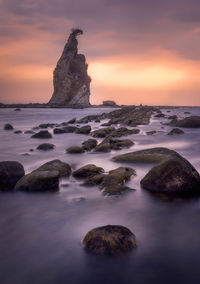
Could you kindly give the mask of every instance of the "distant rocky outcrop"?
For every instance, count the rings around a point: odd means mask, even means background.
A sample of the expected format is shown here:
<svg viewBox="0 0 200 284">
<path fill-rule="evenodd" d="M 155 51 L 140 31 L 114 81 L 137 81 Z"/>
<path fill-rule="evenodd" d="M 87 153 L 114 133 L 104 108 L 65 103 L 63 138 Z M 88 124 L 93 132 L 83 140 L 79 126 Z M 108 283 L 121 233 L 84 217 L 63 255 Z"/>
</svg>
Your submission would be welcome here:
<svg viewBox="0 0 200 284">
<path fill-rule="evenodd" d="M 73 29 L 64 48 L 63 52 L 60 58 L 54 71 L 53 80 L 54 88 L 54 92 L 48 104 L 52 107 L 86 107 L 90 106 L 89 98 L 90 96 L 90 84 L 91 80 L 87 73 L 87 66 L 85 56 L 82 54 L 78 54 L 78 42 L 76 38 L 79 35 L 83 34 L 83 31 L 78 29 Z"/>
</svg>

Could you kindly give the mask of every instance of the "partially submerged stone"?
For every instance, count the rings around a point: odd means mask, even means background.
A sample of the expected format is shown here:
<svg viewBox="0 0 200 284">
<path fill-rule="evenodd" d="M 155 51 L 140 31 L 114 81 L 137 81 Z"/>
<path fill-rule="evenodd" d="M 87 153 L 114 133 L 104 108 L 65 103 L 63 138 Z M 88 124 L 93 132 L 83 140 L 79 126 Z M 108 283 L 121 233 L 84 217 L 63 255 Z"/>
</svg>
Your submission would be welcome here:
<svg viewBox="0 0 200 284">
<path fill-rule="evenodd" d="M 137 243 L 135 235 L 127 228 L 123 226 L 115 225 L 106 225 L 108 226 L 99 227 L 92 230 L 87 233 L 83 240 L 83 244 L 86 249 L 90 252 L 96 254 L 102 255 L 107 254 L 116 254 L 126 252 L 131 250 L 137 246 Z"/>
<path fill-rule="evenodd" d="M 76 132 L 78 134 L 86 134 L 86 135 L 90 133 L 91 129 L 91 126 L 89 125 L 85 126 L 84 126 L 77 129 Z"/>
<path fill-rule="evenodd" d="M 169 135 L 180 134 L 184 134 L 184 131 L 178 128 L 174 128 L 167 134 Z"/>
<path fill-rule="evenodd" d="M 157 163 L 162 161 L 172 155 L 178 156 L 180 155 L 176 152 L 167 148 L 162 147 L 158 147 L 156 148 L 152 148 L 128 153 L 116 156 L 112 158 L 114 161 L 118 162 L 137 163 Z"/>
<path fill-rule="evenodd" d="M 53 150 L 55 147 L 55 145 L 50 143 L 42 143 L 44 144 L 40 144 L 37 148 L 39 150 L 48 151 L 49 150 Z"/>
<path fill-rule="evenodd" d="M 136 174 L 134 169 L 126 167 L 119 167 L 119 168 L 109 171 L 109 174 L 105 176 L 102 183 L 102 187 L 107 187 L 115 185 L 121 185 L 125 183 L 127 181 L 134 175 Z"/>
<path fill-rule="evenodd" d="M 31 173 L 26 175 L 20 179 L 17 183 L 15 187 L 15 190 L 31 192 L 40 192 L 51 191 L 55 191 L 59 189 L 59 176 L 60 176 L 59 172 L 54 170 L 46 171 L 40 170 L 36 170 Z"/>
<path fill-rule="evenodd" d="M 51 132 L 50 134 L 47 130 L 42 130 L 40 131 L 39 132 L 32 135 L 31 138 L 46 139 L 52 138 Z"/>
<path fill-rule="evenodd" d="M 99 152 L 108 152 L 112 150 L 121 150 L 123 148 L 128 148 L 135 144 L 134 143 L 132 140 L 128 139 L 121 139 L 123 140 L 117 139 L 113 139 L 113 138 L 109 136 L 110 137 L 105 138 L 102 142 L 95 147 L 94 151 Z"/>
<path fill-rule="evenodd" d="M 153 135 L 157 133 L 157 131 L 153 130 L 151 131 L 147 131 L 146 134 L 149 135 Z"/>
<path fill-rule="evenodd" d="M 82 148 L 86 151 L 90 151 L 94 148 L 95 148 L 97 144 L 97 140 L 95 139 L 91 139 L 91 138 L 87 140 L 82 143 Z"/>
<path fill-rule="evenodd" d="M 13 190 L 16 183 L 23 177 L 25 173 L 23 165 L 16 161 L 4 161 L 0 162 L 0 191 L 6 191 Z"/>
<path fill-rule="evenodd" d="M 67 153 L 72 154 L 77 154 L 84 153 L 84 149 L 82 147 L 78 146 L 70 146 L 72 147 L 68 147 L 66 150 Z"/>
<path fill-rule="evenodd" d="M 183 196 L 187 196 L 200 195 L 200 178 L 199 174 L 196 170 L 187 160 L 180 156 L 171 156 L 152 168 L 145 176 L 141 181 L 142 187 L 147 190 L 154 193 L 161 193 L 169 195 Z"/>
<path fill-rule="evenodd" d="M 176 119 L 171 121 L 170 125 L 177 126 L 175 127 L 191 128 L 200 128 L 200 116 L 191 116 L 187 117 L 181 120 L 176 120 Z"/>
<path fill-rule="evenodd" d="M 93 164 L 89 164 L 87 165 L 86 165 L 73 172 L 73 176 L 77 178 L 87 178 L 95 175 L 100 174 L 104 172 L 104 169 L 100 167 L 98 167 Z"/>
<path fill-rule="evenodd" d="M 14 129 L 12 125 L 8 123 L 4 125 L 4 130 L 13 130 Z"/>
<path fill-rule="evenodd" d="M 115 185 L 111 185 L 107 187 L 103 190 L 103 193 L 109 195 L 119 195 L 126 192 L 130 191 L 134 191 L 136 190 L 129 187 L 123 185 L 113 184 Z"/>
</svg>

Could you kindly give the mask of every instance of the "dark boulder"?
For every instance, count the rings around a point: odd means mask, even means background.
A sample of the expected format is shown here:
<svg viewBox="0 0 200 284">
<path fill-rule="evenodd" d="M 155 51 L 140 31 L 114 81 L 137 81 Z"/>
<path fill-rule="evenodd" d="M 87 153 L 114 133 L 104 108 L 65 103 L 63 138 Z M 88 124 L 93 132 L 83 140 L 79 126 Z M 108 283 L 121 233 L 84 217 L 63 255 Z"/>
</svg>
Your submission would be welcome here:
<svg viewBox="0 0 200 284">
<path fill-rule="evenodd" d="M 49 150 L 53 150 L 55 147 L 55 145 L 50 143 L 42 143 L 44 144 L 40 144 L 37 148 L 39 150 L 48 151 Z"/>
<path fill-rule="evenodd" d="M 66 133 L 66 130 L 63 128 L 55 128 L 53 131 L 54 134 L 61 134 Z"/>
<path fill-rule="evenodd" d="M 82 148 L 86 151 L 90 151 L 94 148 L 95 148 L 97 144 L 97 140 L 95 139 L 89 139 L 85 141 L 82 143 Z"/>
<path fill-rule="evenodd" d="M 84 126 L 77 129 L 76 132 L 78 134 L 86 134 L 86 135 L 90 133 L 91 129 L 91 126 L 89 125 L 85 126 Z"/>
<path fill-rule="evenodd" d="M 72 147 L 68 147 L 66 150 L 67 153 L 71 154 L 75 154 L 84 153 L 84 149 L 82 147 L 78 146 L 70 146 Z"/>
<path fill-rule="evenodd" d="M 183 132 L 182 130 L 178 128 L 175 128 L 171 130 L 168 134 L 169 135 L 180 134 L 184 134 L 184 130 Z"/>
<path fill-rule="evenodd" d="M 9 124 L 5 124 L 4 126 L 4 130 L 13 130 L 14 129 L 12 125 L 8 123 Z"/>
<path fill-rule="evenodd" d="M 160 163 L 152 168 L 145 176 L 141 181 L 142 187 L 147 190 L 154 193 L 160 193 L 169 195 L 186 196 L 200 195 L 200 178 L 199 174 L 191 164 L 185 159 L 181 157 L 172 156 L 164 160 Z"/>
<path fill-rule="evenodd" d="M 67 163 L 61 161 L 57 159 L 58 160 L 52 160 L 44 164 L 34 171 L 58 171 L 60 176 L 69 176 L 71 173 L 71 166 Z"/>
<path fill-rule="evenodd" d="M 134 191 L 136 190 L 129 187 L 123 185 L 113 184 L 115 185 L 111 185 L 107 187 L 103 190 L 103 193 L 107 195 L 118 195 L 122 194 L 126 192 Z"/>
<path fill-rule="evenodd" d="M 52 138 L 51 132 L 50 134 L 47 130 L 42 130 L 40 131 L 39 132 L 32 135 L 31 138 L 46 139 Z"/>
<path fill-rule="evenodd" d="M 21 130 L 17 130 L 13 132 L 16 134 L 21 134 L 23 132 Z"/>
<path fill-rule="evenodd" d="M 134 175 L 136 174 L 134 169 L 126 167 L 119 167 L 119 168 L 109 171 L 109 174 L 105 176 L 102 183 L 102 187 L 107 187 L 115 185 L 121 185 L 125 183 L 127 181 Z"/>
<path fill-rule="evenodd" d="M 36 170 L 31 173 L 26 175 L 20 179 L 17 183 L 14 190 L 32 192 L 36 192 L 55 191 L 59 189 L 59 177 L 60 175 L 58 171 L 51 170 L 49 171 L 44 171 Z"/>
<path fill-rule="evenodd" d="M 187 117 L 181 120 L 172 120 L 170 124 L 171 125 L 178 127 L 189 128 L 200 128 L 200 116 L 191 116 Z"/>
<path fill-rule="evenodd" d="M 110 254 L 116 254 L 125 252 L 129 251 L 137 246 L 137 243 L 135 235 L 127 228 L 122 226 L 116 225 L 106 225 L 108 226 L 99 227 L 92 230 L 87 233 L 83 240 L 83 244 L 88 251 L 92 253 L 101 255 Z"/>
<path fill-rule="evenodd" d="M 3 161 L 1 162 L 0 163 L 0 191 L 4 191 L 13 190 L 16 183 L 23 177 L 25 173 L 24 168 L 19 162 L 15 161 Z"/>
<path fill-rule="evenodd" d="M 98 167 L 93 164 L 89 164 L 87 165 L 86 165 L 73 172 L 73 176 L 77 178 L 87 178 L 95 175 L 100 174 L 104 172 L 104 169 L 100 167 Z"/>
</svg>

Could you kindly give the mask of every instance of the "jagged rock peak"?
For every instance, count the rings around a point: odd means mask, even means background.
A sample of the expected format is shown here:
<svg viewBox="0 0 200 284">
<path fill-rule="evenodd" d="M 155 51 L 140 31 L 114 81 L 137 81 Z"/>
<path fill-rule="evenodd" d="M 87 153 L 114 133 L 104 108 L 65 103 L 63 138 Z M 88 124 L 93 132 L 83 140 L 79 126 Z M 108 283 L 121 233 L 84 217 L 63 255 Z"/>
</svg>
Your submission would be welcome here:
<svg viewBox="0 0 200 284">
<path fill-rule="evenodd" d="M 90 84 L 91 80 L 87 73 L 88 66 L 86 62 L 85 56 L 82 54 L 78 54 L 78 45 L 77 36 L 83 34 L 83 31 L 80 29 L 72 29 L 72 31 L 65 46 L 62 54 L 60 58 L 54 71 L 53 78 L 54 91 L 49 103 L 52 107 L 86 107 L 90 106 L 89 100 L 90 94 Z"/>
</svg>

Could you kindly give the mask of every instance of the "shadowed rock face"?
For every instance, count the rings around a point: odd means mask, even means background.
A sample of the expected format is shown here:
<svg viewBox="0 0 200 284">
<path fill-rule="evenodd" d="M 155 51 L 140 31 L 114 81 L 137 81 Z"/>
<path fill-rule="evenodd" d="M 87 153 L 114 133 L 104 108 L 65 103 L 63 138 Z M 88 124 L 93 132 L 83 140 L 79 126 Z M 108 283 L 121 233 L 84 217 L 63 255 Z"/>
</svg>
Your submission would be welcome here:
<svg viewBox="0 0 200 284">
<path fill-rule="evenodd" d="M 78 54 L 78 42 L 76 36 L 84 33 L 80 30 L 77 29 L 72 31 L 65 46 L 62 54 L 60 58 L 54 71 L 53 80 L 54 88 L 54 92 L 49 102 L 52 107 L 86 107 L 90 106 L 89 100 L 90 92 L 90 82 L 91 80 L 87 73 L 87 66 L 85 56 L 81 54 Z"/>
</svg>

